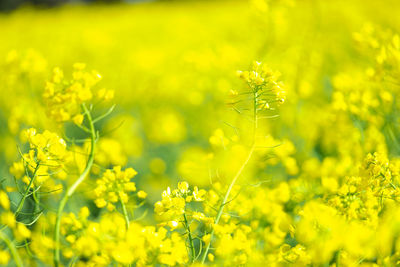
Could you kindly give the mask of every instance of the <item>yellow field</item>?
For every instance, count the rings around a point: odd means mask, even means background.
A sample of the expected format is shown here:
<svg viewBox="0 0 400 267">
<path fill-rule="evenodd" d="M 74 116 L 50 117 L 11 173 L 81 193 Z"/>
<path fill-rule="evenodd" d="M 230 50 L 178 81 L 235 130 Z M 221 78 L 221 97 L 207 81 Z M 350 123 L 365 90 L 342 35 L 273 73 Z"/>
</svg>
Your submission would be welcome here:
<svg viewBox="0 0 400 267">
<path fill-rule="evenodd" d="M 132 4 L 67 5 L 47 10 L 26 6 L 0 17 L 0 265 L 12 266 L 392 266 L 400 264 L 400 36 L 400 1 L 322 0 L 266 0 L 228 1 L 167 1 Z"/>
</svg>

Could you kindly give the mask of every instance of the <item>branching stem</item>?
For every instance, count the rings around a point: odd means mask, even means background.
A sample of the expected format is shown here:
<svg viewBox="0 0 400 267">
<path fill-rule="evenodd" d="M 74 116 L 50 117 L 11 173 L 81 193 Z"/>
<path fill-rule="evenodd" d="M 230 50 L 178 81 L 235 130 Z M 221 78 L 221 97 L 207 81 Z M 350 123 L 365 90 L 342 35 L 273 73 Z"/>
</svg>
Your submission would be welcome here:
<svg viewBox="0 0 400 267">
<path fill-rule="evenodd" d="M 16 218 L 18 216 L 22 209 L 25 201 L 28 195 L 29 191 L 32 186 L 37 175 L 37 172 L 40 166 L 40 161 L 38 161 L 36 166 L 35 168 L 31 179 L 17 207 L 15 214 Z"/>
<path fill-rule="evenodd" d="M 253 129 L 253 138 L 251 147 L 246 158 L 235 175 L 232 180 L 219 207 L 216 218 L 213 224 L 217 225 L 221 218 L 225 205 L 229 203 L 229 197 L 232 190 L 238 179 L 241 175 L 245 167 L 250 160 L 253 154 L 255 147 L 256 133 L 258 126 L 258 116 L 257 112 L 258 100 L 258 93 L 257 88 L 253 88 L 253 124 L 254 122 Z M 211 246 L 213 235 L 214 237 L 214 227 L 210 234 L 210 241 L 206 248 L 201 261 L 203 265 L 208 255 L 208 252 Z"/>
</svg>

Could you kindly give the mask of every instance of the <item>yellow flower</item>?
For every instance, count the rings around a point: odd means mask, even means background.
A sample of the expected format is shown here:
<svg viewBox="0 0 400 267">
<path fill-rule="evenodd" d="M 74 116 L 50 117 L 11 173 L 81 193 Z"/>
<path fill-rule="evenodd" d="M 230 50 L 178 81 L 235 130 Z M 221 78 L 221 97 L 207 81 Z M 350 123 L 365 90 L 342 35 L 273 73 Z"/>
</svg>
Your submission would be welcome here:
<svg viewBox="0 0 400 267">
<path fill-rule="evenodd" d="M 26 226 L 21 223 L 18 223 L 16 228 L 14 232 L 14 237 L 15 235 L 16 239 L 21 241 L 23 240 L 31 237 L 31 232 Z"/>
<path fill-rule="evenodd" d="M 197 186 L 195 186 L 193 192 L 193 196 L 196 201 L 203 201 L 205 196 L 207 192 L 204 190 L 203 189 L 199 190 Z"/>
<path fill-rule="evenodd" d="M 84 119 L 84 116 L 82 114 L 78 114 L 74 116 L 73 119 L 72 119 L 75 124 L 80 125 L 81 125 Z"/>
<path fill-rule="evenodd" d="M 140 190 L 140 192 L 139 190 L 137 194 L 139 198 L 143 199 L 147 197 L 147 193 L 142 190 Z"/>
<path fill-rule="evenodd" d="M 4 209 L 9 210 L 10 208 L 10 203 L 7 193 L 1 190 L 0 191 L 0 207 L 1 205 Z"/>
<path fill-rule="evenodd" d="M 75 123 L 79 125 L 82 123 L 83 119 L 81 107 L 82 104 L 93 99 L 93 88 L 102 77 L 95 71 L 89 72 L 85 70 L 85 64 L 81 63 L 76 63 L 74 66 L 74 70 L 72 74 L 72 80 L 65 80 L 63 73 L 58 67 L 53 70 L 53 76 L 52 80 L 47 82 L 43 96 L 44 99 L 47 106 L 48 114 L 58 122 L 63 122 L 71 120 Z M 113 97 L 113 92 L 104 90 L 104 91 L 99 92 L 98 98 L 108 100 Z"/>
<path fill-rule="evenodd" d="M 10 256 L 8 252 L 4 250 L 0 250 L 0 264 L 3 265 L 8 265 L 8 264 L 10 260 Z"/>
<path fill-rule="evenodd" d="M 204 245 L 208 245 L 210 243 L 211 239 L 211 235 L 209 234 L 207 234 L 203 236 L 202 239 L 202 241 L 206 244 Z"/>
<path fill-rule="evenodd" d="M 7 211 L 0 214 L 0 222 L 5 225 L 6 225 L 11 228 L 14 228 L 16 225 L 15 217 L 13 213 L 11 211 Z"/>
<path fill-rule="evenodd" d="M 179 182 L 178 185 L 178 189 L 182 192 L 180 193 L 185 194 L 189 188 L 189 184 L 186 182 Z"/>
<path fill-rule="evenodd" d="M 122 171 L 120 166 L 116 166 L 112 169 L 108 169 L 104 172 L 102 177 L 96 181 L 97 185 L 94 191 L 96 199 L 95 202 L 96 206 L 100 208 L 107 206 L 108 210 L 110 211 L 114 210 L 115 206 L 112 203 L 118 202 L 120 198 L 123 203 L 127 203 L 129 198 L 127 193 L 136 191 L 136 186 L 134 182 L 131 182 L 131 179 L 138 173 L 132 168 L 128 168 Z M 140 194 L 143 196 L 143 193 Z"/>
</svg>

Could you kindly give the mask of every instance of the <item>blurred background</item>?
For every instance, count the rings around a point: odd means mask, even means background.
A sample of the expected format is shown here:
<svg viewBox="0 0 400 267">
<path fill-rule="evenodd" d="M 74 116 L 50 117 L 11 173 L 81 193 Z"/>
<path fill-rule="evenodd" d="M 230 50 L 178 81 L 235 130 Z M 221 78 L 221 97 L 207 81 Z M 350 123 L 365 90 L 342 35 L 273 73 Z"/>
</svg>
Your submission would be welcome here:
<svg viewBox="0 0 400 267">
<path fill-rule="evenodd" d="M 279 71 L 287 92 L 287 101 L 279 111 L 280 118 L 265 120 L 263 135 L 269 137 L 264 147 L 277 146 L 273 158 L 267 153 L 258 155 L 259 159 L 246 172 L 247 182 L 268 180 L 272 183 L 304 176 L 317 179 L 322 176 L 341 177 L 354 171 L 353 166 L 369 152 L 383 150 L 395 155 L 399 153 L 398 144 L 386 131 L 385 125 L 370 123 L 365 117 L 335 109 L 335 92 L 344 92 L 344 98 L 362 102 L 362 97 L 346 97 L 350 87 L 361 94 L 366 85 L 354 79 L 362 76 L 375 60 L 377 51 L 365 49 L 354 38 L 354 33 L 362 32 L 375 35 L 374 28 L 393 33 L 400 32 L 400 1 L 335 0 L 331 1 L 303 0 L 143 1 L 110 1 L 98 1 L 86 4 L 82 1 L 33 0 L 29 1 L 0 0 L 0 8 L 7 11 L 0 15 L 0 174 L 9 178 L 8 168 L 18 157 L 19 132 L 26 127 L 63 131 L 47 118 L 41 97 L 46 80 L 50 79 L 54 66 L 63 69 L 66 77 L 70 77 L 74 62 L 85 62 L 88 70 L 97 70 L 103 77 L 98 86 L 115 90 L 116 109 L 111 118 L 100 126 L 104 134 L 99 144 L 97 163 L 105 167 L 116 165 L 133 166 L 138 172 L 138 187 L 149 193 L 149 207 L 160 198 L 160 192 L 180 180 L 186 179 L 192 184 L 208 186 L 211 179 L 224 181 L 230 178 L 243 154 L 243 146 L 238 145 L 235 129 L 246 130 L 246 119 L 227 107 L 231 92 L 245 90 L 245 85 L 236 76 L 236 70 L 248 70 L 254 60 L 258 60 Z M 67 126 L 67 134 L 78 134 L 72 127 Z M 390 122 L 399 118 L 391 113 L 386 119 Z M 397 137 L 399 128 L 391 129 Z M 327 172 L 320 174 L 322 164 Z"/>
</svg>

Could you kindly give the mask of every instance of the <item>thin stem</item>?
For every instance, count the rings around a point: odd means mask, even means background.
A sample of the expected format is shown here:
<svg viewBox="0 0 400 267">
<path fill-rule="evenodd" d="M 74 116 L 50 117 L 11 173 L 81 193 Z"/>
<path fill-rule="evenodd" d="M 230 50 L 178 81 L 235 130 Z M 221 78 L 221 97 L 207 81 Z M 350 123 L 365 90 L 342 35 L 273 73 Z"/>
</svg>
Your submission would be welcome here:
<svg viewBox="0 0 400 267">
<path fill-rule="evenodd" d="M 258 118 L 257 109 L 258 103 L 257 98 L 258 100 L 258 94 L 257 90 L 254 90 L 253 93 L 253 110 L 254 124 L 253 133 L 254 137 L 253 142 L 256 142 L 254 141 L 255 139 L 256 133 L 258 126 Z"/>
<path fill-rule="evenodd" d="M 337 253 L 336 258 L 336 263 L 338 267 L 342 266 L 341 265 L 340 256 L 341 251 L 340 249 Z"/>
<path fill-rule="evenodd" d="M 34 200 L 35 204 L 34 211 L 34 213 L 36 213 L 40 212 L 40 196 L 41 195 L 37 194 L 36 189 L 34 192 L 33 190 L 32 196 Z"/>
<path fill-rule="evenodd" d="M 240 176 L 244 168 L 248 163 L 254 151 L 255 146 L 253 144 L 252 146 L 245 161 L 243 163 L 238 171 L 232 180 L 218 210 L 218 212 L 214 223 L 216 226 L 219 222 L 223 213 L 223 212 L 225 205 L 229 203 L 228 199 L 232 189 L 234 186 L 237 180 Z M 214 228 L 213 228 L 210 234 L 210 241 L 206 248 L 202 258 L 202 263 L 204 264 L 206 258 L 211 245 L 211 239 L 213 238 L 214 232 Z"/>
<path fill-rule="evenodd" d="M 115 105 L 113 105 L 107 112 L 93 120 L 93 123 L 95 123 L 105 118 L 110 115 L 113 111 L 115 107 Z"/>
<path fill-rule="evenodd" d="M 6 245 L 9 249 L 14 259 L 15 265 L 18 267 L 23 267 L 23 264 L 18 252 L 12 242 L 7 236 L 7 235 L 1 232 L 0 233 L 0 240 L 2 240 Z"/>
<path fill-rule="evenodd" d="M 256 134 L 258 126 L 257 101 L 258 93 L 254 88 L 253 93 L 253 123 L 254 121 L 253 130 L 253 138 L 252 145 L 247 156 L 247 157 L 240 167 L 236 174 L 233 178 L 231 182 L 219 207 L 216 218 L 213 224 L 217 225 L 219 222 L 223 213 L 224 207 L 231 201 L 228 201 L 231 192 L 238 179 L 242 173 L 246 165 L 247 165 L 251 158 L 255 148 L 255 144 Z M 206 248 L 201 261 L 203 265 L 208 255 L 208 252 L 211 246 L 212 240 L 214 233 L 214 227 L 210 234 L 210 241 Z"/>
<path fill-rule="evenodd" d="M 93 164 L 94 158 L 94 154 L 96 138 L 96 134 L 93 121 L 90 113 L 85 104 L 82 105 L 82 106 L 88 121 L 90 129 L 91 141 L 90 153 L 84 170 L 78 178 L 74 183 L 67 191 L 60 202 L 58 209 L 57 214 L 55 229 L 54 236 L 55 243 L 54 256 L 53 254 L 54 259 L 54 263 L 56 267 L 58 267 L 60 263 L 60 231 L 61 219 L 64 208 L 69 199 L 73 194 L 77 188 L 84 180 L 88 174 Z"/>
<path fill-rule="evenodd" d="M 191 262 L 192 264 L 195 260 L 196 255 L 195 250 L 193 239 L 191 232 L 190 227 L 188 223 L 186 214 L 184 212 L 183 216 L 184 220 L 184 226 L 188 232 L 189 244 L 191 251 Z"/>
<path fill-rule="evenodd" d="M 32 186 L 37 175 L 37 172 L 40 166 L 40 160 L 37 164 L 33 173 L 33 175 L 28 185 L 28 186 L 25 191 L 23 196 L 18 205 L 16 210 L 15 214 L 16 218 L 22 209 L 25 201 L 28 195 L 28 193 L 31 187 Z"/>
<path fill-rule="evenodd" d="M 119 201 L 121 205 L 124 217 L 126 224 L 126 229 L 129 229 L 130 222 L 127 210 L 125 205 L 124 202 L 123 202 L 121 197 L 119 195 Z"/>
</svg>

